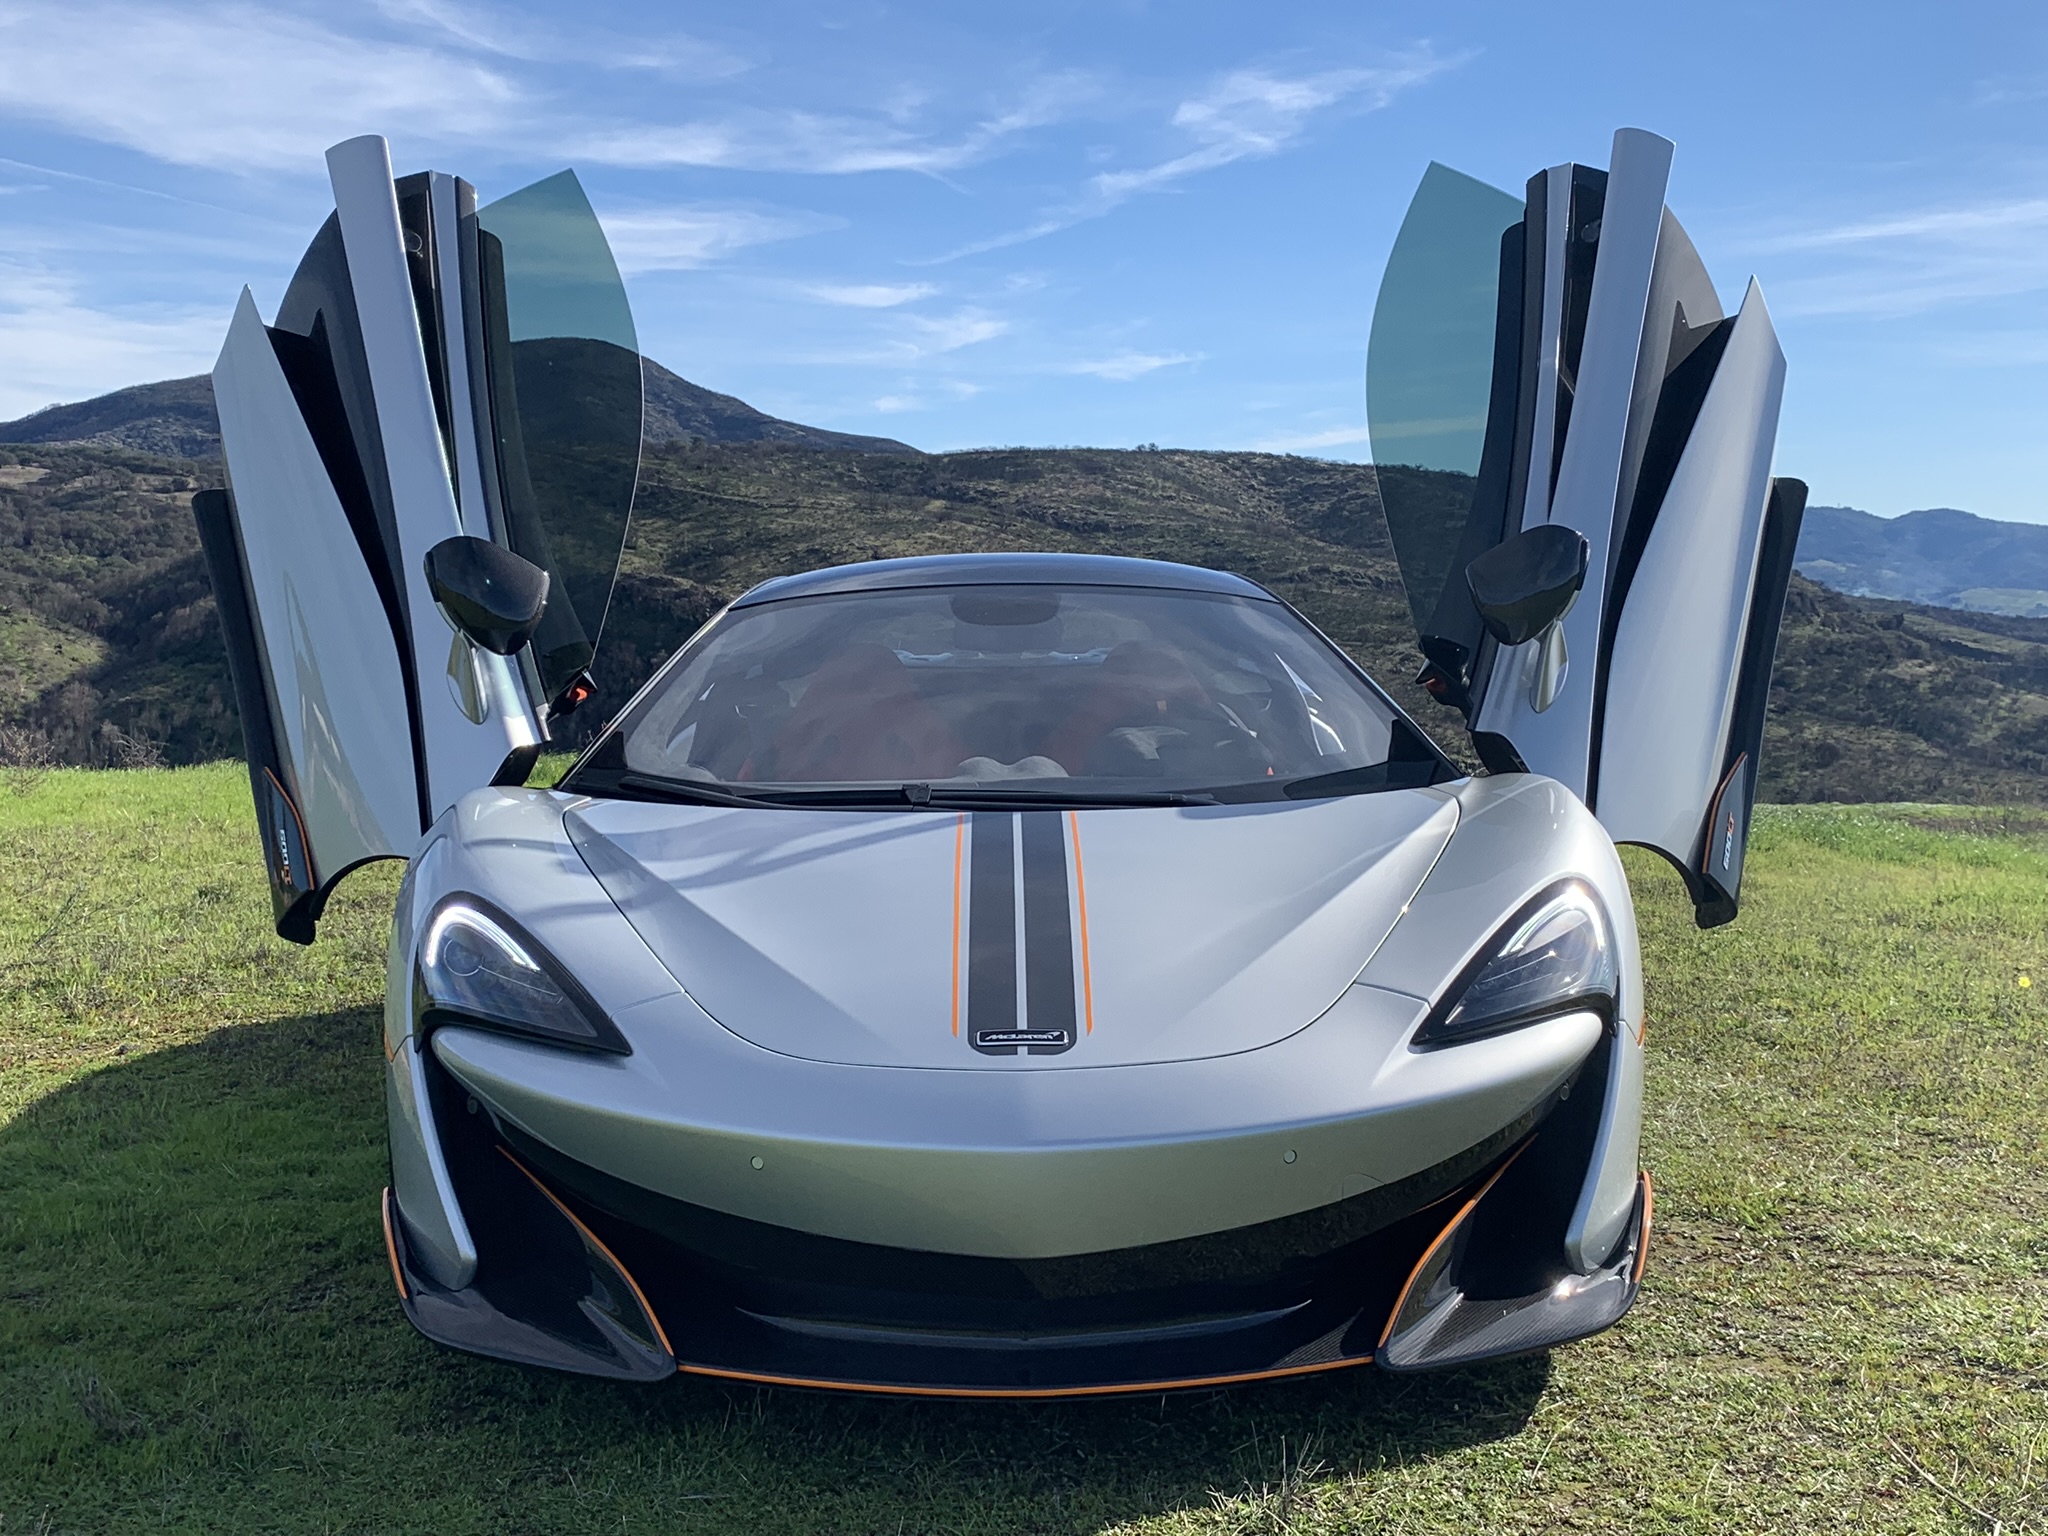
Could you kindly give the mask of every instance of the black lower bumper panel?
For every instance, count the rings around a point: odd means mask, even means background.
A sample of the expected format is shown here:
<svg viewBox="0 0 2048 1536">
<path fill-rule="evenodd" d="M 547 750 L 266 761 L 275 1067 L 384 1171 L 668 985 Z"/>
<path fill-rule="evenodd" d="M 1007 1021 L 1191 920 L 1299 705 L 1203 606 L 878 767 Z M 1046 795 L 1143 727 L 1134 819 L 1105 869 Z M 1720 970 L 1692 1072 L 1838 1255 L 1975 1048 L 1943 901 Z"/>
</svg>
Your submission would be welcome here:
<svg viewBox="0 0 2048 1536">
<path fill-rule="evenodd" d="M 1633 1301 L 1648 1229 L 1647 1181 L 1622 1244 L 1592 1276 L 1567 1275 L 1562 1262 L 1563 1222 L 1584 1178 L 1604 1053 L 1596 1051 L 1578 1080 L 1487 1140 L 1423 1173 L 1346 1201 L 1253 1227 L 1114 1252 L 1041 1260 L 1005 1260 L 887 1248 L 778 1228 L 652 1193 L 573 1160 L 446 1093 L 437 1109 L 444 1151 L 480 1254 L 475 1282 L 460 1291 L 436 1286 L 409 1253 L 403 1216 L 387 1192 L 385 1229 L 406 1313 L 422 1333 L 451 1347 L 534 1365 L 623 1379 L 656 1379 L 681 1372 L 781 1385 L 948 1397 L 1052 1397 L 1154 1392 L 1311 1374 L 1378 1362 L 1399 1371 L 1451 1365 L 1546 1347 L 1610 1326 Z"/>
</svg>

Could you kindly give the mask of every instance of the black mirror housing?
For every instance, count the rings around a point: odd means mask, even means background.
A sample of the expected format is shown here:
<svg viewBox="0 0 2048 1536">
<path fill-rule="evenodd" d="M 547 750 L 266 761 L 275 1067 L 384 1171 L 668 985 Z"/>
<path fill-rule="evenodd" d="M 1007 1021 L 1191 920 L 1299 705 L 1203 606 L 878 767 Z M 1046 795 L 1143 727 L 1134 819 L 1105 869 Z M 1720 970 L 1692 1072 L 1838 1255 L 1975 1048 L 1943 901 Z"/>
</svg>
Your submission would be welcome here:
<svg viewBox="0 0 2048 1536">
<path fill-rule="evenodd" d="M 457 536 L 440 542 L 428 551 L 424 562 L 426 579 L 433 597 L 455 628 L 484 650 L 500 655 L 513 655 L 530 639 L 545 610 L 550 582 L 549 573 L 495 542 L 471 536 Z"/>
<path fill-rule="evenodd" d="M 1490 635 L 1502 645 L 1520 645 L 1536 637 L 1568 612 L 1584 582 L 1589 562 L 1589 541 L 1577 531 L 1559 524 L 1542 524 L 1511 536 L 1468 563 L 1465 574 L 1475 607 Z"/>
</svg>

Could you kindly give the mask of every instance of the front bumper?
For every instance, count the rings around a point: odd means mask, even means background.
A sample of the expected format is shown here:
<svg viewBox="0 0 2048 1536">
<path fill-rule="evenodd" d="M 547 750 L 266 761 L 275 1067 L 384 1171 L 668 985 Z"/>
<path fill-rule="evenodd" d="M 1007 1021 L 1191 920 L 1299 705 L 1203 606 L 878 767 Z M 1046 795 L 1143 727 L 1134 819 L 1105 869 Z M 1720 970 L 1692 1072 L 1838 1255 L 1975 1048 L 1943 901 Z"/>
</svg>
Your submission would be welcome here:
<svg viewBox="0 0 2048 1536">
<path fill-rule="evenodd" d="M 1508 1125 L 1411 1176 L 1307 1211 L 1197 1236 L 1054 1257 L 988 1257 L 850 1240 L 734 1215 L 632 1183 L 571 1157 L 481 1106 L 444 1068 L 432 1069 L 433 1117 L 478 1253 L 474 1279 L 458 1289 L 439 1286 L 411 1251 L 404 1214 L 387 1195 L 386 1233 L 406 1314 L 424 1334 L 452 1347 L 534 1365 L 646 1380 L 681 1372 L 779 1384 L 936 1396 L 1043 1397 L 1168 1390 L 1316 1373 L 1373 1362 L 1401 1371 L 1520 1353 L 1599 1331 L 1626 1312 L 1640 1278 L 1649 1214 L 1646 1180 L 1616 1248 L 1586 1275 L 1566 1259 L 1564 1235 L 1595 1144 L 1613 1050 L 1603 1043 L 1567 1079 Z"/>
</svg>

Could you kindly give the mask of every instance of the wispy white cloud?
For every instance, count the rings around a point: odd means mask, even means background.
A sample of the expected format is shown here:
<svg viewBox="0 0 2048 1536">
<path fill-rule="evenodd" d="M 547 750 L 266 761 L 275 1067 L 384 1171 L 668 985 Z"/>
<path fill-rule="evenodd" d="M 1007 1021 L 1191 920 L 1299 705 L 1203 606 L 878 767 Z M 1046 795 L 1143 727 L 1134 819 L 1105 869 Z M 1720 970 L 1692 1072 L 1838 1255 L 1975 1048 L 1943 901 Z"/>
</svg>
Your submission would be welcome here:
<svg viewBox="0 0 2048 1536">
<path fill-rule="evenodd" d="M 1274 155 L 1302 134 L 1313 114 L 1347 100 L 1368 111 L 1389 106 L 1399 92 L 1444 71 L 1452 64 L 1424 51 L 1384 67 L 1339 69 L 1291 79 L 1261 70 L 1241 70 L 1225 76 L 1205 93 L 1181 102 L 1171 122 L 1198 142 L 1196 147 L 1183 154 L 1138 170 L 1100 173 L 1090 187 L 1097 200 L 1112 206 L 1137 193 L 1157 189 L 1189 176 L 1246 159 Z"/>
<path fill-rule="evenodd" d="M 1354 425 L 1313 432 L 1274 436 L 1255 442 L 1254 447 L 1259 451 L 1281 453 L 1301 453 L 1326 448 L 1369 444 L 1369 430 L 1363 425 Z"/>
<path fill-rule="evenodd" d="M 1943 362 L 1970 368 L 2029 367 L 2048 363 L 2048 329 L 2031 328 L 2024 330 L 2004 330 L 1944 336 L 1934 344 L 1933 354 Z"/>
<path fill-rule="evenodd" d="M 1199 354 L 1179 353 L 1160 354 L 1125 351 L 1110 356 L 1068 364 L 1059 371 L 1075 374 L 1088 375 L 1114 382 L 1129 382 L 1162 369 L 1192 364 L 1200 360 Z"/>
<path fill-rule="evenodd" d="M 2048 198 L 2021 196 L 1915 209 L 1767 235 L 1750 242 L 1752 250 L 1779 258 L 1771 289 L 1774 310 L 1786 315 L 1900 318 L 1956 304 L 2048 290 L 2048 266 L 2039 255 L 2044 230 L 2048 230 Z"/>
<path fill-rule="evenodd" d="M 934 394 L 953 400 L 967 400 L 983 392 L 983 385 L 959 379 L 941 379 L 922 386 L 906 386 L 899 391 L 886 394 L 869 401 L 869 409 L 882 414 L 896 414 L 932 409 L 938 402 L 933 398 Z"/>
<path fill-rule="evenodd" d="M 622 274 L 699 268 L 752 246 L 818 233 L 842 226 L 844 221 L 832 216 L 803 213 L 768 212 L 703 205 L 681 205 L 665 207 L 622 208 L 605 211 L 599 217 Z"/>
<path fill-rule="evenodd" d="M 527 63 L 586 63 L 608 68 L 653 70 L 698 79 L 728 78 L 750 69 L 748 61 L 728 48 L 680 33 L 621 34 L 580 20 L 571 28 L 553 27 L 503 8 L 488 8 L 443 0 L 377 0 L 377 10 L 393 21 L 436 34 L 469 49 Z"/>
<path fill-rule="evenodd" d="M 874 116 L 751 110 L 680 124 L 643 123 L 593 127 L 572 138 L 567 149 L 572 158 L 634 168 L 697 167 L 839 174 L 896 170 L 941 175 L 987 158 L 1021 133 L 1057 122 L 1098 88 L 1091 77 L 1074 72 L 1047 76 L 1024 89 L 1013 103 L 949 137 L 920 130 L 901 107 Z"/>
<path fill-rule="evenodd" d="M 2029 103 L 2048 97 L 2048 72 L 2029 75 L 2008 75 L 1989 78 L 1979 82 L 1972 94 L 1974 105 L 1991 107 Z"/>
<path fill-rule="evenodd" d="M 807 284 L 801 290 L 806 296 L 823 303 L 839 306 L 869 309 L 887 309 L 931 297 L 939 291 L 935 285 L 927 283 L 903 283 L 899 284 Z"/>
<path fill-rule="evenodd" d="M 82 302 L 74 282 L 37 267 L 0 263 L 0 359 L 0 419 L 13 419 L 53 403 L 78 400 L 143 380 L 193 374 L 210 367 L 225 331 L 228 307 L 99 309 Z"/>
<path fill-rule="evenodd" d="M 951 352 L 1005 335 L 1011 328 L 1010 322 L 980 309 L 969 307 L 947 316 L 935 317 L 909 316 L 914 338 L 906 344 L 919 355 Z"/>
<path fill-rule="evenodd" d="M 1194 176 L 1242 161 L 1280 154 L 1305 133 L 1313 116 L 1340 105 L 1364 112 L 1390 106 L 1401 92 L 1463 63 L 1463 56 L 1446 58 L 1422 47 L 1381 66 L 1343 68 L 1290 77 L 1262 68 L 1229 72 L 1200 93 L 1180 101 L 1170 119 L 1170 127 L 1193 142 L 1187 150 L 1146 166 L 1098 173 L 1089 180 L 1082 196 L 1024 227 L 956 249 L 941 261 L 1022 244 L 1108 213 L 1137 195 L 1166 189 Z"/>
<path fill-rule="evenodd" d="M 318 170 L 325 147 L 361 132 L 397 125 L 419 138 L 473 139 L 520 132 L 529 94 L 505 72 L 445 47 L 354 35 L 308 17 L 232 2 L 176 11 L 144 3 L 65 3 L 0 6 L 0 114 L 27 119 L 175 163 L 225 168 Z"/>
<path fill-rule="evenodd" d="M 554 27 L 455 0 L 383 0 L 370 12 L 331 9 L 320 17 L 239 0 L 213 0 L 175 9 L 134 0 L 70 0 L 62 5 L 0 0 L 0 116 L 31 121 L 174 163 L 246 171 L 317 173 L 327 146 L 365 131 L 393 132 L 412 145 L 489 143 L 497 151 L 640 169 L 699 167 L 828 174 L 897 170 L 941 175 L 989 157 L 1026 132 L 1059 121 L 1098 89 L 1092 78 L 1079 72 L 1051 74 L 1025 84 L 1008 102 L 956 131 L 929 126 L 920 96 L 897 94 L 869 113 L 743 108 L 674 120 L 564 103 L 549 70 L 564 63 L 718 78 L 745 71 L 745 59 L 687 36 L 628 37 L 582 27 Z"/>
<path fill-rule="evenodd" d="M 935 315 L 889 312 L 875 316 L 862 337 L 849 345 L 791 354 L 788 359 L 792 364 L 817 367 L 851 367 L 876 366 L 917 370 L 891 391 L 892 397 L 908 399 L 922 391 L 941 388 L 960 394 L 962 386 L 942 381 L 951 355 L 1010 334 L 1014 328 L 1010 319 L 975 306 L 965 306 L 949 314 Z M 969 385 L 961 397 L 979 390 Z"/>
<path fill-rule="evenodd" d="M 1764 247 L 1786 250 L 1829 248 L 1874 242 L 1921 239 L 1952 239 L 2048 226 L 2048 198 L 2029 198 L 1969 206 L 1926 210 L 1795 233 L 1764 242 Z"/>
</svg>

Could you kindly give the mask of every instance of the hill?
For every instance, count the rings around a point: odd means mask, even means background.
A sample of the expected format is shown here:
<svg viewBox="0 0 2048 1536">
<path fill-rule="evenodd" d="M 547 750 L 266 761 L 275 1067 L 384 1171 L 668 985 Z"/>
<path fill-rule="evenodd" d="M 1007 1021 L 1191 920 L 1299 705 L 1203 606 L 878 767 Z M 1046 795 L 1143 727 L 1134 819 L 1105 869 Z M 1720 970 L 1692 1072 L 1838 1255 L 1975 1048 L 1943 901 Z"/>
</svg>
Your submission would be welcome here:
<svg viewBox="0 0 2048 1536">
<path fill-rule="evenodd" d="M 747 443 L 770 442 L 805 448 L 905 455 L 917 454 L 917 449 L 894 439 L 845 433 L 807 426 L 767 415 L 735 397 L 719 393 L 691 383 L 649 358 L 643 358 L 644 440 L 653 446 L 672 442 Z"/>
<path fill-rule="evenodd" d="M 186 460 L 216 458 L 221 451 L 210 377 L 198 375 L 128 388 L 76 404 L 56 405 L 0 425 L 0 443 L 102 447 Z M 697 386 L 650 359 L 643 359 L 644 433 L 647 442 L 776 442 L 808 448 L 913 455 L 917 450 L 897 440 L 820 429 L 772 417 L 731 396 Z"/>
<path fill-rule="evenodd" d="M 123 389 L 79 403 L 53 405 L 11 422 L 0 422 L 0 443 L 43 444 L 83 444 L 182 459 L 200 459 L 219 455 L 220 442 L 210 377 L 198 375 Z"/>
<path fill-rule="evenodd" d="M 598 663 L 604 699 L 619 701 L 727 598 L 769 575 L 850 560 L 923 552 L 1040 548 L 1150 555 L 1239 570 L 1289 598 L 1354 654 L 1449 745 L 1463 741 L 1455 721 L 1410 684 L 1418 661 L 1370 467 L 1272 455 L 1170 451 L 1004 450 L 937 455 L 819 452 L 777 441 L 734 444 L 673 441 L 648 448 L 635 520 Z M 238 752 L 238 737 L 213 608 L 189 512 L 191 491 L 218 482 L 218 462 L 166 459 L 111 447 L 0 448 L 0 741 L 74 762 L 198 761 Z M 1844 596 L 1796 578 L 1780 648 L 1761 792 L 1775 801 L 1943 800 L 2048 804 L 2048 622 Z"/>
<path fill-rule="evenodd" d="M 1797 569 L 1811 579 L 1844 592 L 1980 611 L 2038 617 L 2048 616 L 2048 525 L 1999 521 L 1948 508 L 1926 509 L 1887 519 L 1847 507 L 1809 507 L 1798 548 Z"/>
</svg>

